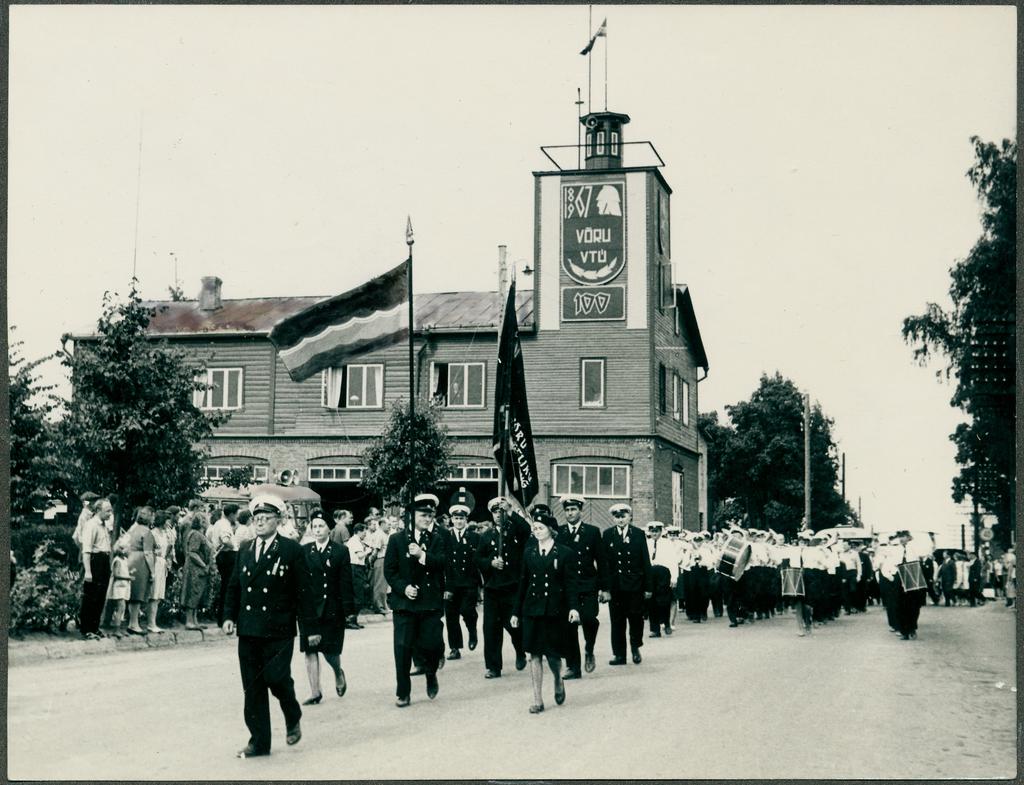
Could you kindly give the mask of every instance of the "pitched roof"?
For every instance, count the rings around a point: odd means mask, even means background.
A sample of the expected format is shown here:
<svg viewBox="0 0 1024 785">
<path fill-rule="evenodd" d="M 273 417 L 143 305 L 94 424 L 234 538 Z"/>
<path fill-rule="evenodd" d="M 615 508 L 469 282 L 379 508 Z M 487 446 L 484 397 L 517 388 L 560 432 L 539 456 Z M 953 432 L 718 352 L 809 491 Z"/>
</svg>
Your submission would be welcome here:
<svg viewBox="0 0 1024 785">
<path fill-rule="evenodd" d="M 221 307 L 213 311 L 200 311 L 198 301 L 145 301 L 143 305 L 156 311 L 150 321 L 148 333 L 155 336 L 216 335 L 266 335 L 277 322 L 329 297 L 329 296 L 277 297 L 223 300 Z M 453 292 L 416 294 L 414 298 L 416 331 L 455 332 L 497 331 L 500 317 L 500 307 L 496 291 L 484 292 Z M 517 291 L 517 315 L 522 329 L 533 329 L 533 289 Z M 76 337 L 83 338 L 95 334 L 90 330 L 76 333 Z"/>
<path fill-rule="evenodd" d="M 702 341 L 689 290 L 686 285 L 677 285 L 676 288 L 678 304 L 690 341 L 696 365 L 703 368 L 706 374 L 709 369 L 708 358 Z"/>
</svg>

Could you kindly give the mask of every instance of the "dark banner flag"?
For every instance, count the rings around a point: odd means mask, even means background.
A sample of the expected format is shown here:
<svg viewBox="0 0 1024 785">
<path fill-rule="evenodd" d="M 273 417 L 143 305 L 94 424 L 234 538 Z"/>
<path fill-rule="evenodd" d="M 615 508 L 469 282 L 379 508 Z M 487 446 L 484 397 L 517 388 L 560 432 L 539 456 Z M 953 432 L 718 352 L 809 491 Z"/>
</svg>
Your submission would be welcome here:
<svg viewBox="0 0 1024 785">
<path fill-rule="evenodd" d="M 528 408 L 524 366 L 519 339 L 514 280 L 510 286 L 499 338 L 495 399 L 495 417 L 493 431 L 493 448 L 496 460 L 504 475 L 510 494 L 526 509 L 540 490 Z"/>
<path fill-rule="evenodd" d="M 326 368 L 342 365 L 352 357 L 402 341 L 409 336 L 407 275 L 409 263 L 408 259 L 389 271 L 347 292 L 317 303 L 277 323 L 269 335 L 292 379 L 301 381 Z"/>
</svg>

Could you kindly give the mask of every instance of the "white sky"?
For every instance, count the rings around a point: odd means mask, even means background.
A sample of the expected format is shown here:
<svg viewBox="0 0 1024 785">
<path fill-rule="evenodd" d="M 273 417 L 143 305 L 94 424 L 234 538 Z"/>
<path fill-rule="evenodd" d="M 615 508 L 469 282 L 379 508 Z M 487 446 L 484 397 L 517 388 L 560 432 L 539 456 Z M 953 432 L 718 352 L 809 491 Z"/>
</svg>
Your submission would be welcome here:
<svg viewBox="0 0 1024 785">
<path fill-rule="evenodd" d="M 56 349 L 61 334 L 93 323 L 105 288 L 124 292 L 133 266 L 140 123 L 143 137 L 137 267 L 144 297 L 165 298 L 176 254 L 185 292 L 195 295 L 200 275 L 219 274 L 226 298 L 341 292 L 405 258 L 404 219 L 411 213 L 416 231 L 416 291 L 495 289 L 497 244 L 506 243 L 512 260 L 533 261 L 533 170 L 550 169 L 538 146 L 576 143 L 576 87 L 587 89 L 587 7 L 14 7 L 10 9 L 9 319 L 30 358 Z M 712 372 L 698 392 L 701 411 L 749 398 L 761 372 L 779 370 L 809 392 L 836 421 L 836 435 L 847 456 L 847 493 L 871 525 L 958 529 L 963 517 L 948 496 L 953 472 L 951 389 L 914 364 L 899 334 L 902 317 L 922 311 L 926 300 L 946 301 L 949 265 L 967 253 L 979 233 L 979 206 L 964 173 L 972 163 L 971 134 L 993 141 L 1014 134 L 1017 18 L 1013 7 L 597 7 L 593 25 L 608 17 L 609 109 L 631 114 L 626 141 L 652 140 L 667 164 L 663 172 L 672 187 L 673 256 L 677 280 L 690 285 Z M 594 109 L 603 108 L 604 41 L 594 51 Z"/>
</svg>

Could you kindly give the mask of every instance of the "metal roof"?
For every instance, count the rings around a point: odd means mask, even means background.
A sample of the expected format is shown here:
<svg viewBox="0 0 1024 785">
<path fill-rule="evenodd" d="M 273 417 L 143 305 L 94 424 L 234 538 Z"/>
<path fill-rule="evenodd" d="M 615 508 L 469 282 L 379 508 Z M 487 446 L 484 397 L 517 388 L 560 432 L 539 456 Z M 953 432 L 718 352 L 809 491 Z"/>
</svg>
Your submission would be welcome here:
<svg viewBox="0 0 1024 785">
<path fill-rule="evenodd" d="M 308 297 L 281 297 L 222 300 L 221 308 L 211 311 L 200 310 L 198 301 L 144 301 L 144 306 L 155 310 L 147 332 L 153 336 L 266 335 L 277 322 L 329 297 L 329 295 Z M 496 291 L 484 292 L 452 292 L 415 294 L 414 301 L 416 331 L 455 332 L 497 331 L 500 318 L 500 305 Z M 516 292 L 517 315 L 522 329 L 533 329 L 533 288 Z M 76 338 L 86 338 L 95 335 L 94 329 L 74 333 Z"/>
</svg>

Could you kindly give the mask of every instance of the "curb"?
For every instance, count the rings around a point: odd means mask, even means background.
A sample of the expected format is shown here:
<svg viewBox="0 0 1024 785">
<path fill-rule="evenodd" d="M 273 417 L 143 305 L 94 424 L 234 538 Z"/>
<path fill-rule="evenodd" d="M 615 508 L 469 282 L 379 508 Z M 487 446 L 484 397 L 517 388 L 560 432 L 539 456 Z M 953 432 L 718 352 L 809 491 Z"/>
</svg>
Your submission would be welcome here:
<svg viewBox="0 0 1024 785">
<path fill-rule="evenodd" d="M 141 635 L 127 635 L 121 638 L 109 637 L 94 641 L 72 639 L 52 642 L 20 642 L 8 639 L 8 668 L 37 664 L 43 661 L 70 659 L 88 656 L 201 644 L 206 643 L 212 644 L 229 640 L 215 625 L 207 630 L 166 630 L 160 633 Z M 359 617 L 359 622 L 364 625 L 372 625 L 389 620 L 390 616 L 370 615 Z"/>
</svg>

